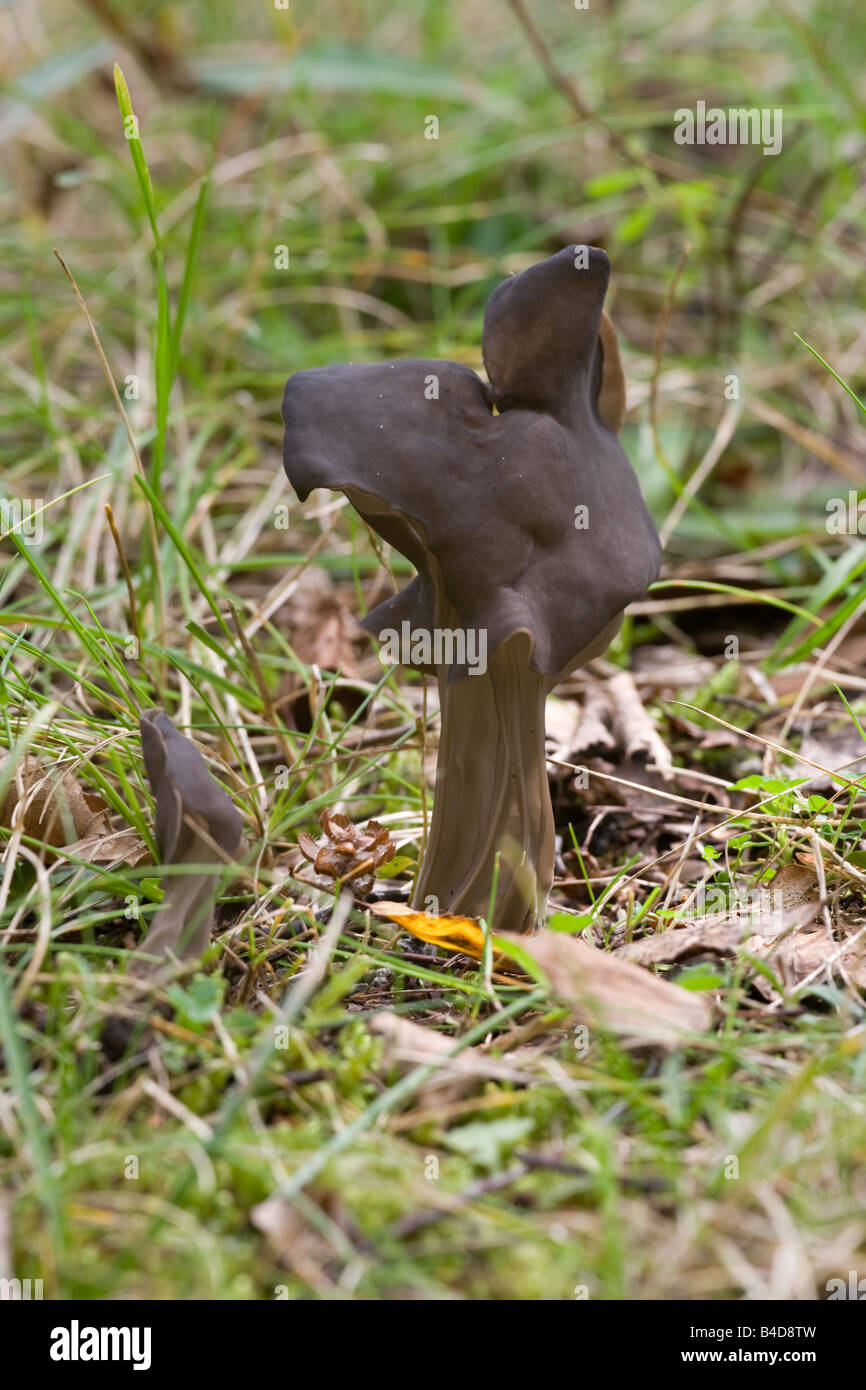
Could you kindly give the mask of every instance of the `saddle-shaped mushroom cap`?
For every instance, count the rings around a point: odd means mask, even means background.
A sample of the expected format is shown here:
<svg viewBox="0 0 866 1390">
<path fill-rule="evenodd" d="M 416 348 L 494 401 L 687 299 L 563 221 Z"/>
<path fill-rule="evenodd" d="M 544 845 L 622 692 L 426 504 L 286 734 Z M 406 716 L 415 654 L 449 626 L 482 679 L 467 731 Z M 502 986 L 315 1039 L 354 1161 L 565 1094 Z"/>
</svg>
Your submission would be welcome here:
<svg viewBox="0 0 866 1390">
<path fill-rule="evenodd" d="M 603 250 L 571 246 L 498 285 L 486 306 L 482 349 L 489 385 L 463 365 L 432 359 L 332 366 L 296 373 L 287 382 L 283 403 L 285 471 L 302 501 L 317 487 L 342 490 L 372 528 L 413 563 L 418 576 L 366 616 L 364 627 L 379 636 L 395 631 L 484 633 L 488 666 L 476 671 L 459 653 L 446 659 L 404 655 L 406 663 L 437 675 L 442 701 L 442 729 L 433 822 L 415 897 L 417 905 L 473 916 L 487 914 L 492 882 L 497 882 L 496 927 L 523 930 L 537 922 L 552 880 L 554 831 L 544 760 L 544 699 L 558 679 L 601 652 L 615 634 L 625 609 L 659 576 L 660 544 L 633 471 L 617 439 L 625 408 L 624 381 L 614 328 L 602 310 L 611 267 Z"/>
<path fill-rule="evenodd" d="M 560 675 L 659 574 L 660 546 L 636 478 L 614 432 L 602 418 L 598 400 L 607 376 L 602 338 L 602 306 L 610 269 L 605 252 L 590 248 L 588 267 L 577 268 L 572 247 L 500 284 L 491 297 L 485 315 L 483 351 L 490 387 L 464 366 L 434 359 L 406 359 L 391 363 L 330 366 L 297 373 L 288 380 L 283 403 L 285 471 L 302 501 L 315 486 L 345 491 L 367 521 L 417 567 L 417 579 L 368 614 L 363 625 L 373 633 L 399 627 L 404 619 L 420 630 L 443 626 L 441 596 L 446 594 L 462 628 L 486 630 L 490 656 L 507 637 L 525 631 L 530 641 L 532 670 L 544 675 Z M 609 329 L 609 376 L 622 381 L 613 328 Z M 466 670 L 455 665 L 449 679 L 465 677 Z"/>
</svg>

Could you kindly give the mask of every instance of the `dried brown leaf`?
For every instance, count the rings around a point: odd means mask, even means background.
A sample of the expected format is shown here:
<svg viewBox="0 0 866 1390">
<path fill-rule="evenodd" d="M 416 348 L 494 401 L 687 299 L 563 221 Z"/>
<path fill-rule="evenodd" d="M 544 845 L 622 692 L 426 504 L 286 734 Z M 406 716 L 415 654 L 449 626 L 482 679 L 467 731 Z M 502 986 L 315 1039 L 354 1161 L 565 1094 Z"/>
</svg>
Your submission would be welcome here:
<svg viewBox="0 0 866 1390">
<path fill-rule="evenodd" d="M 658 733 L 642 702 L 633 678 L 629 672 L 621 672 L 607 681 L 607 690 L 613 705 L 614 730 L 626 759 L 644 763 L 652 763 L 666 780 L 672 776 L 673 766 L 671 753 Z"/>
<path fill-rule="evenodd" d="M 67 847 L 68 853 L 91 864 L 116 864 L 123 863 L 132 867 L 150 858 L 150 852 L 146 844 L 136 832 L 128 829 L 123 829 L 116 831 L 103 831 L 86 837 Z"/>
<path fill-rule="evenodd" d="M 357 709 L 364 697 L 363 692 L 346 683 L 359 679 L 359 667 L 354 644 L 361 638 L 366 638 L 355 619 L 340 600 L 332 580 L 326 571 L 313 568 L 305 572 L 293 598 L 275 615 L 275 619 L 288 629 L 291 645 L 298 660 L 307 666 L 341 674 L 330 698 L 337 698 L 351 714 Z M 313 690 L 300 673 L 292 672 L 283 681 L 274 704 L 300 729 L 307 732 L 312 724 L 315 700 Z"/>
<path fill-rule="evenodd" d="M 815 875 L 807 868 L 793 864 L 781 869 L 768 887 L 754 893 L 742 904 L 724 912 L 704 914 L 694 919 L 683 918 L 664 931 L 618 947 L 616 954 L 639 965 L 670 963 L 700 953 L 707 953 L 725 956 L 732 954 L 750 938 L 768 943 L 786 932 L 799 928 L 813 921 L 818 910 Z"/>
<path fill-rule="evenodd" d="M 70 845 L 83 838 L 98 835 L 108 830 L 107 805 L 103 799 L 85 791 L 76 777 L 69 771 L 45 768 L 37 758 L 28 755 L 16 769 L 10 770 L 8 757 L 0 766 L 0 783 L 8 777 L 0 808 L 0 824 L 10 830 L 20 826 L 25 835 L 54 847 Z"/>
<path fill-rule="evenodd" d="M 712 1023 L 712 1007 L 704 996 L 662 980 L 636 965 L 588 945 L 565 933 L 543 931 L 532 937 L 506 936 L 537 962 L 548 977 L 552 990 L 569 1003 L 578 1019 L 640 1041 L 669 1047 L 682 1044 L 691 1035 L 705 1032 Z"/>
<path fill-rule="evenodd" d="M 788 989 L 800 984 L 810 976 L 814 976 L 817 983 L 825 981 L 828 975 L 854 985 L 857 989 L 866 990 L 866 939 L 860 931 L 846 941 L 831 942 L 826 931 L 820 928 L 816 930 L 801 931 L 774 942 L 758 936 L 752 937 L 743 943 L 743 950 L 764 960 Z M 776 992 L 766 977 L 756 976 L 753 984 L 766 999 L 776 998 Z"/>
<path fill-rule="evenodd" d="M 587 757 L 600 756 L 616 747 L 616 740 L 611 728 L 613 717 L 613 710 L 609 694 L 605 685 L 600 682 L 590 682 L 587 687 L 583 702 L 580 721 L 572 751 L 572 757 L 581 759 Z"/>
</svg>

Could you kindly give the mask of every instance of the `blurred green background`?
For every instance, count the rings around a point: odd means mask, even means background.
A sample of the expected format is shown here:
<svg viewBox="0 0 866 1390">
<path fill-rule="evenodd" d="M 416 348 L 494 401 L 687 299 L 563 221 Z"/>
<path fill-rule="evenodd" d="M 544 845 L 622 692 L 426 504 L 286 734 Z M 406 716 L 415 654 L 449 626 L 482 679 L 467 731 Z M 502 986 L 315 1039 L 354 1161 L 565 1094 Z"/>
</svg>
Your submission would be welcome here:
<svg viewBox="0 0 866 1390">
<path fill-rule="evenodd" d="M 41 547 L 4 546 L 0 588 L 4 743 L 25 731 L 44 759 L 73 765 L 145 839 L 150 825 L 137 732 L 137 706 L 161 699 L 220 744 L 253 839 L 283 850 L 344 787 L 332 771 L 351 727 L 324 727 L 322 764 L 297 788 L 265 795 L 247 735 L 275 761 L 256 668 L 213 625 L 226 597 L 253 605 L 307 558 L 317 526 L 326 542 L 317 553 L 359 607 L 379 562 L 347 509 L 271 524 L 282 497 L 280 395 L 290 372 L 328 362 L 412 355 L 451 357 L 479 370 L 483 304 L 499 278 L 571 242 L 604 245 L 614 266 L 609 298 L 630 386 L 624 441 L 666 542 L 666 575 L 678 584 L 645 600 L 639 634 L 714 657 L 726 682 L 724 633 L 767 655 L 791 616 L 749 596 L 755 589 L 806 606 L 826 623 L 788 632 L 799 659 L 848 622 L 840 666 L 861 669 L 866 533 L 828 534 L 827 500 L 863 494 L 866 465 L 859 405 L 795 335 L 799 333 L 862 398 L 865 388 L 866 28 L 855 0 L 593 1 L 582 11 L 567 0 L 315 0 L 122 4 L 122 0 L 0 0 L 0 494 L 49 501 Z M 561 1046 L 573 1087 L 490 1088 L 451 1117 L 483 1112 L 463 1128 L 429 1116 L 362 1140 L 322 1174 L 299 1224 L 292 1297 L 562 1298 L 587 1280 L 593 1297 L 810 1297 L 863 1251 L 863 1050 L 850 1023 L 860 1005 L 827 988 L 815 1008 L 757 1018 L 751 1000 L 695 1060 L 678 1053 L 646 1070 L 605 1040 L 585 1064 Z M 270 1076 L 262 1130 L 240 1113 L 208 1154 L 123 1071 L 104 1095 L 98 1041 L 113 969 L 129 947 L 118 904 L 153 879 L 154 867 L 51 864 L 51 952 L 21 1014 L 8 1085 L 17 1117 L 1 1147 L 3 1183 L 16 1191 L 15 1246 L 52 1295 L 269 1298 L 287 1276 L 249 1218 L 287 1168 L 324 1149 L 384 1088 L 377 1042 L 340 1002 L 380 965 L 409 1009 L 423 993 L 395 944 L 346 936 L 325 989 L 277 1066 L 324 1076 L 315 1091 Z M 242 992 L 253 979 L 274 996 L 305 953 L 269 936 L 290 894 L 264 857 L 261 878 L 225 906 L 240 964 L 215 945 L 180 1035 L 160 1039 L 160 1075 L 195 1116 L 214 1115 L 232 1093 L 234 1066 L 209 1023 L 228 980 L 233 994 L 224 1027 L 244 1058 L 271 1025 Z M 486 1171 L 471 1154 L 497 1105 L 503 1144 L 561 1143 L 573 1169 L 527 1175 L 523 1203 L 465 1192 Z M 421 826 L 420 759 L 403 748 L 348 759 L 358 810 Z M 697 104 L 782 110 L 783 147 L 676 144 L 675 111 Z M 457 1142 L 442 1171 L 469 1224 L 414 1241 L 411 1221 L 430 1199 L 424 1155 Z M 55 247 L 84 299 L 160 510 L 161 582 L 148 549 L 149 509 L 134 482 L 134 456 L 91 333 Z M 437 1025 L 459 1032 L 490 1002 L 473 977 L 445 980 L 430 970 Z M 110 501 L 133 572 L 147 648 L 139 668 L 127 658 L 127 593 L 102 508 Z M 299 666 L 275 624 L 256 638 L 256 655 L 272 688 Z M 801 828 L 758 824 L 750 871 L 792 856 Z M 120 63 L 142 142 L 125 141 L 112 71 Z M 4 916 L 38 905 L 38 881 L 25 863 Z M 407 691 L 390 685 L 376 708 L 416 729 Z M 31 931 L 5 949 L 16 988 L 33 952 Z M 700 762 L 693 725 L 679 724 L 677 756 Z M 121 1165 L 128 1146 L 142 1157 L 144 1182 L 127 1184 Z M 730 718 L 767 714 L 745 684 Z M 746 1183 L 721 1182 L 720 1163 L 741 1152 Z M 725 584 L 741 593 L 688 590 L 685 581 Z M 727 976 L 725 995 L 737 1009 L 742 981 Z M 790 703 L 805 679 L 802 668 L 783 690 Z M 152 193 L 133 160 L 144 148 Z"/>
<path fill-rule="evenodd" d="M 41 474 L 73 486 L 100 461 L 116 422 L 88 333 L 50 248 L 57 245 L 79 282 L 116 378 L 142 377 L 136 427 L 153 421 L 152 345 L 157 313 L 148 227 L 114 98 L 110 63 L 119 60 L 129 83 L 154 184 L 171 296 L 179 295 L 199 179 L 212 172 L 170 431 L 175 469 L 193 443 L 197 470 L 216 448 L 267 478 L 276 462 L 279 392 L 289 371 L 327 361 L 410 354 L 450 356 L 478 367 L 481 314 L 489 289 L 504 274 L 571 241 L 604 244 L 614 265 L 609 304 L 620 332 L 631 391 L 626 445 L 660 520 L 678 492 L 663 464 L 685 479 L 702 457 L 725 409 L 725 379 L 736 373 L 742 407 L 730 447 L 669 541 L 669 554 L 728 552 L 784 536 L 823 533 L 825 500 L 863 477 L 863 452 L 855 406 L 793 335 L 800 331 L 852 386 L 863 385 L 865 32 L 854 3 L 646 4 L 596 0 L 588 8 L 503 0 L 403 4 L 359 3 L 138 4 L 133 10 L 111 0 L 0 6 L 5 101 L 0 122 L 2 169 L 3 467 L 9 489 L 34 491 Z M 768 157 L 755 145 L 682 146 L 673 142 L 674 112 L 697 103 L 782 109 L 782 153 Z M 655 342 L 674 288 L 657 386 L 657 444 L 649 428 Z M 802 577 L 803 556 L 788 558 L 788 583 Z M 279 246 L 288 248 L 289 269 L 274 267 Z M 690 250 L 677 285 L 671 286 L 686 245 Z"/>
</svg>

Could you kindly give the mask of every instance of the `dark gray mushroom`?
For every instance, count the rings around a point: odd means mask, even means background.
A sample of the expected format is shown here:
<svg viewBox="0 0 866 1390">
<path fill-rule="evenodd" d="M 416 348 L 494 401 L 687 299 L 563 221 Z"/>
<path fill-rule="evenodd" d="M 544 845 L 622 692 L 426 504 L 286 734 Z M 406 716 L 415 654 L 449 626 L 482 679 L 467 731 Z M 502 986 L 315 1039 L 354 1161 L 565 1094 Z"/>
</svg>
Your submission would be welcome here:
<svg viewBox="0 0 866 1390">
<path fill-rule="evenodd" d="M 412 642 L 403 660 L 439 680 L 442 722 L 434 811 L 425 858 L 416 886 L 416 907 L 486 917 L 498 858 L 499 866 L 493 921 L 498 930 L 532 930 L 542 915 L 553 876 L 554 830 L 544 755 L 545 696 L 565 675 L 603 651 L 619 627 L 624 609 L 659 575 L 660 545 L 636 478 L 616 436 L 624 410 L 624 384 L 615 333 L 602 308 L 609 277 L 609 259 L 599 248 L 568 248 L 499 285 L 490 297 L 484 319 L 483 354 L 489 386 L 464 366 L 441 360 L 412 359 L 380 364 L 338 365 L 296 373 L 288 382 L 283 400 L 285 472 L 302 501 L 316 487 L 342 490 L 373 529 L 415 564 L 417 578 L 370 613 L 363 625 L 373 633 L 427 634 L 428 644 Z M 464 654 L 471 634 L 486 643 L 487 669 L 474 669 Z M 437 634 L 465 635 L 462 643 L 433 640 Z"/>
<path fill-rule="evenodd" d="M 208 944 L 220 876 L 216 867 L 237 855 L 242 839 L 242 819 L 229 797 L 210 775 L 202 755 L 190 740 L 178 732 L 162 709 L 150 709 L 141 714 L 140 727 L 145 767 L 155 801 L 155 833 L 162 864 L 188 867 L 188 872 L 166 875 L 163 882 L 165 894 L 139 950 L 150 956 L 167 957 L 170 952 L 180 960 L 201 955 Z M 135 964 L 135 973 L 146 974 L 160 968 L 147 961 Z"/>
</svg>

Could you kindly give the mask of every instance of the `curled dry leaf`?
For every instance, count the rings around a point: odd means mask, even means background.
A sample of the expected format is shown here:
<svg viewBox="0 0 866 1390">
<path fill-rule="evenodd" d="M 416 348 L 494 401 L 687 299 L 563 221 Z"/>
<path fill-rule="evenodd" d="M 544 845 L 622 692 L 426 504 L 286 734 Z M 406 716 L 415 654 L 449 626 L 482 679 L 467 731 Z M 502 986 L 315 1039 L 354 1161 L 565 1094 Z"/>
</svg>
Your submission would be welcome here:
<svg viewBox="0 0 866 1390">
<path fill-rule="evenodd" d="M 372 819 L 363 829 L 355 825 L 344 815 L 324 809 L 320 814 L 319 822 L 325 837 L 321 845 L 304 832 L 298 836 L 298 848 L 306 860 L 312 864 L 316 874 L 330 885 L 337 881 L 348 886 L 357 897 L 364 897 L 372 888 L 376 871 L 395 856 L 396 847 L 391 840 L 389 831 Z"/>
<path fill-rule="evenodd" d="M 575 758 L 602 756 L 615 748 L 616 741 L 610 727 L 612 720 L 612 709 L 610 699 L 604 684 L 592 681 L 587 686 L 582 705 L 582 715 L 572 753 Z"/>
<path fill-rule="evenodd" d="M 766 961 L 787 989 L 795 987 L 811 976 L 818 984 L 832 977 L 863 991 L 866 987 L 866 940 L 856 927 L 840 918 L 835 922 L 841 938 L 832 942 L 823 925 L 816 920 L 821 910 L 813 864 L 795 863 L 783 867 L 768 886 L 753 894 L 746 902 L 725 912 L 706 914 L 693 920 L 683 919 L 665 931 L 622 946 L 615 954 L 620 958 L 643 966 L 684 960 L 696 955 L 730 956 L 737 952 Z M 778 993 L 771 982 L 752 968 L 753 986 L 766 1000 L 778 999 Z M 813 858 L 803 853 L 804 861 Z"/>
<path fill-rule="evenodd" d="M 680 926 L 620 947 L 615 954 L 622 958 L 644 966 L 683 960 L 698 954 L 713 954 L 722 957 L 733 954 L 758 927 L 758 934 L 749 938 L 767 943 L 783 933 L 803 926 L 814 919 L 815 907 L 807 905 L 782 911 L 757 905 L 740 911 L 708 915 L 691 923 L 683 922 Z"/>
<path fill-rule="evenodd" d="M 607 690 L 613 704 L 615 732 L 626 758 L 645 763 L 652 762 L 666 780 L 672 776 L 673 766 L 671 753 L 658 733 L 642 702 L 633 678 L 629 672 L 621 672 L 607 682 Z"/>
<path fill-rule="evenodd" d="M 644 644 L 632 650 L 631 659 L 637 685 L 644 694 L 648 691 L 681 692 L 685 690 L 695 690 L 711 679 L 716 674 L 716 664 L 711 658 L 689 654 L 674 644 Z"/>
<path fill-rule="evenodd" d="M 308 665 L 316 665 L 321 669 L 342 672 L 346 678 L 354 678 L 357 674 L 357 664 L 352 643 L 353 631 L 349 616 L 343 606 L 335 596 L 322 603 L 317 611 L 309 615 L 306 624 L 295 634 L 293 644 L 295 653 L 301 661 Z"/>
<path fill-rule="evenodd" d="M 8 757 L 0 766 L 0 786 L 5 780 L 5 789 L 0 800 L 0 824 L 10 830 L 20 826 L 25 835 L 53 847 L 72 845 L 77 841 L 108 832 L 107 803 L 100 797 L 86 792 L 72 772 L 45 768 L 37 758 L 28 755 L 16 769 L 11 768 Z"/>
<path fill-rule="evenodd" d="M 205 761 L 192 742 L 178 732 L 162 709 L 146 710 L 139 721 L 145 766 L 156 804 L 155 835 L 163 864 L 188 866 L 189 872 L 164 877 L 165 895 L 140 950 L 147 954 L 166 958 L 169 952 L 183 959 L 201 955 L 207 944 L 212 923 L 219 877 L 212 869 L 238 854 L 242 837 L 242 821 L 230 798 L 208 773 Z M 135 972 L 148 974 L 158 967 L 143 962 Z"/>
<path fill-rule="evenodd" d="M 580 724 L 580 711 L 576 702 L 551 696 L 547 700 L 545 708 L 545 750 L 547 759 L 564 762 L 570 760 Z"/>
<path fill-rule="evenodd" d="M 612 710 L 603 682 L 591 681 L 584 686 L 581 705 L 572 699 L 548 698 L 545 713 L 547 756 L 551 760 L 569 763 L 612 752 L 617 744 L 610 728 Z"/>
</svg>

